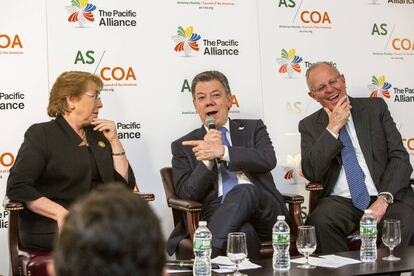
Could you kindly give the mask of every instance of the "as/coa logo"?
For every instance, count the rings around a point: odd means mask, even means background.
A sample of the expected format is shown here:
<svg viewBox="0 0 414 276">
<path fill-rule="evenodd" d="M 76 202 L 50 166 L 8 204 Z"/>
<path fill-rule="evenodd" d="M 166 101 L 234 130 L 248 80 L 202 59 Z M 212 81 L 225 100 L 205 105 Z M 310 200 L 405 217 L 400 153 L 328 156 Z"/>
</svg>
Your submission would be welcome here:
<svg viewBox="0 0 414 276">
<path fill-rule="evenodd" d="M 332 22 L 331 17 L 329 12 L 325 10 L 320 10 L 310 9 L 312 10 L 301 9 L 303 0 L 297 5 L 298 0 L 278 0 L 278 8 L 288 9 L 292 11 L 286 14 L 292 14 L 293 17 L 292 20 L 286 21 L 283 25 L 279 25 L 279 28 L 297 30 L 302 33 L 312 33 L 315 31 L 323 29 L 332 29 Z M 299 16 L 300 22 L 297 22 L 298 14 Z"/>
<path fill-rule="evenodd" d="M 382 75 L 377 78 L 376 76 L 372 76 L 372 83 L 369 85 L 368 86 L 370 92 L 370 97 L 375 97 L 382 96 L 389 99 L 390 98 L 390 94 L 388 90 L 393 86 L 389 83 L 385 81 L 385 76 Z"/>
<path fill-rule="evenodd" d="M 21 39 L 19 35 L 20 34 L 12 34 L 0 33 L 0 55 L 17 54 L 21 54 L 25 53 L 23 51 L 24 47 Z"/>
<path fill-rule="evenodd" d="M 70 14 L 68 18 L 69 23 L 70 22 L 78 22 L 80 27 L 83 27 L 87 21 L 93 22 L 94 20 L 94 16 L 93 11 L 96 10 L 96 6 L 90 3 L 88 3 L 88 0 L 73 0 L 71 1 L 72 5 L 66 7 L 67 10 Z"/>
<path fill-rule="evenodd" d="M 283 74 L 287 73 L 289 77 L 289 78 L 293 78 L 296 74 L 301 72 L 301 68 L 300 63 L 302 62 L 303 58 L 299 56 L 296 55 L 296 49 L 293 48 L 288 51 L 284 49 L 281 50 L 281 58 L 278 58 L 277 61 L 280 65 L 279 70 L 278 68 L 279 73 Z"/>
<path fill-rule="evenodd" d="M 201 36 L 193 32 L 193 26 L 190 26 L 185 29 L 181 26 L 179 26 L 177 30 L 177 35 L 172 36 L 172 38 L 176 44 L 177 45 L 173 48 L 177 52 L 184 52 L 185 56 L 187 57 L 191 55 L 193 51 L 194 51 L 198 52 L 200 49 L 198 43 L 198 42 L 201 38 Z"/>
<path fill-rule="evenodd" d="M 4 174 L 9 173 L 10 166 L 11 167 L 14 163 L 15 159 L 14 155 L 10 152 L 4 152 L 0 151 L 0 179 L 2 179 Z"/>
</svg>

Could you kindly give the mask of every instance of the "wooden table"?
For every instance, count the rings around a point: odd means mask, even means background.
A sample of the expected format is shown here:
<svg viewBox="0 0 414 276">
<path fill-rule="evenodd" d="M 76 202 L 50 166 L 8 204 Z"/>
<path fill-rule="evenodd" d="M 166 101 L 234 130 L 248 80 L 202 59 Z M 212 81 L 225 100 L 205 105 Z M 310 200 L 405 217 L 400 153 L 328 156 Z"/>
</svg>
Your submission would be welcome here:
<svg viewBox="0 0 414 276">
<path fill-rule="evenodd" d="M 376 263 L 361 263 L 349 265 L 334 269 L 332 268 L 316 267 L 315 269 L 309 270 L 299 269 L 296 263 L 291 263 L 291 270 L 284 272 L 274 272 L 272 268 L 272 258 L 262 260 L 252 261 L 262 266 L 262 268 L 250 270 L 243 270 L 242 273 L 252 276 L 265 276 L 269 275 L 274 276 L 299 276 L 303 275 L 310 276 L 320 276 L 327 275 L 331 276 L 336 275 L 374 275 L 389 274 L 395 272 L 407 272 L 414 269 L 414 245 L 406 248 L 396 248 L 394 254 L 396 256 L 400 257 L 401 261 L 393 262 L 383 261 L 382 258 L 389 255 L 389 250 L 385 248 L 378 249 L 378 257 Z M 340 252 L 335 254 L 338 255 L 355 259 L 359 259 L 359 251 L 347 251 L 345 252 Z M 170 274 L 173 275 L 192 275 L 192 273 L 188 273 Z M 228 275 L 226 274 L 221 274 L 213 272 L 212 275 Z"/>
</svg>

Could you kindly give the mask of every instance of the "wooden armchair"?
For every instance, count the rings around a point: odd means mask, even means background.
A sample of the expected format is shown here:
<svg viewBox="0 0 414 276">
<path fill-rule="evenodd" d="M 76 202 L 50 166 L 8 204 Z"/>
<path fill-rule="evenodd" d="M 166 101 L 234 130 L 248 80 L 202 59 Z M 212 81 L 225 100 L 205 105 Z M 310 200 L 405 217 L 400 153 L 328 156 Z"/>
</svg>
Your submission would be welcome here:
<svg viewBox="0 0 414 276">
<path fill-rule="evenodd" d="M 9 239 L 10 271 L 10 276 L 35 275 L 48 275 L 46 269 L 47 263 L 51 261 L 50 251 L 23 248 L 20 243 L 19 238 L 19 217 L 18 212 L 24 209 L 24 207 L 22 203 L 14 201 L 9 201 L 5 203 L 5 208 L 9 213 L 9 225 L 8 229 Z"/>
<path fill-rule="evenodd" d="M 8 230 L 9 240 L 10 270 L 10 276 L 48 276 L 46 268 L 52 257 L 50 251 L 24 248 L 21 244 L 19 238 L 19 217 L 18 212 L 24 209 L 24 205 L 19 202 L 9 200 L 4 204 L 5 210 L 9 212 L 9 226 Z M 149 194 L 138 192 L 133 192 L 146 201 L 154 201 L 154 194 Z"/>
<path fill-rule="evenodd" d="M 184 239 L 180 242 L 176 251 L 176 255 L 177 259 L 189 259 L 193 258 L 192 242 L 194 233 L 198 226 L 202 205 L 201 203 L 194 201 L 181 199 L 176 195 L 172 176 L 172 167 L 165 167 L 160 170 L 160 172 L 168 205 L 172 210 L 174 225 L 175 226 L 180 222 L 182 215 L 185 215 L 187 228 L 190 234 L 190 238 Z M 301 216 L 301 205 L 304 201 L 303 197 L 299 195 L 289 194 L 283 194 L 285 200 L 288 204 L 291 234 L 291 240 L 290 251 L 291 255 L 298 255 L 296 247 L 297 227 L 303 224 Z M 273 252 L 272 241 L 270 240 L 261 243 L 261 257 L 267 257 L 272 256 Z"/>
</svg>

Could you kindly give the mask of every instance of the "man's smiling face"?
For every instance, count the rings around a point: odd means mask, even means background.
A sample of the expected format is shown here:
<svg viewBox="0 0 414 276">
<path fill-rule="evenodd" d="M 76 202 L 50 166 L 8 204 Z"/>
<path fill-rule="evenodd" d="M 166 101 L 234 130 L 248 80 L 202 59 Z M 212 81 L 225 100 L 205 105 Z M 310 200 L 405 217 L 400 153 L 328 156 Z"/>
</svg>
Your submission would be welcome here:
<svg viewBox="0 0 414 276">
<path fill-rule="evenodd" d="M 340 98 L 347 95 L 346 88 L 346 84 L 344 76 L 340 74 L 332 68 L 325 64 L 321 64 L 315 68 L 311 71 L 309 76 L 310 90 L 309 95 L 317 101 L 324 107 L 327 107 L 331 112 L 337 103 Z"/>
</svg>

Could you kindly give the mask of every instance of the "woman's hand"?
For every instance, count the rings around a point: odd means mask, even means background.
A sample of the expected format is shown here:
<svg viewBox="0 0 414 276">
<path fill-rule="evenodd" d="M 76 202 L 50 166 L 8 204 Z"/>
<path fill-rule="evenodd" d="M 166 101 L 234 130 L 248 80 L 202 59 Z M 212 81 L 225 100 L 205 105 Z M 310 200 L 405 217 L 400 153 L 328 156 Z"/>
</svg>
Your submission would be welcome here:
<svg viewBox="0 0 414 276">
<path fill-rule="evenodd" d="M 59 234 L 63 226 L 65 217 L 68 213 L 68 210 L 61 205 L 45 197 L 41 197 L 37 199 L 29 202 L 27 202 L 27 207 L 32 211 L 40 215 L 47 217 L 56 221 L 58 228 Z"/>
<path fill-rule="evenodd" d="M 68 213 L 67 209 L 63 208 L 57 213 L 56 220 L 58 228 L 58 230 L 59 234 L 60 234 L 64 224 L 65 218 Z"/>
<path fill-rule="evenodd" d="M 92 119 L 94 120 L 90 123 L 94 126 L 93 130 L 102 132 L 107 140 L 111 143 L 112 143 L 118 139 L 115 123 L 113 121 L 102 119 Z"/>
<path fill-rule="evenodd" d="M 114 167 L 117 172 L 128 182 L 128 168 L 129 164 L 125 154 L 125 151 L 121 142 L 118 138 L 115 124 L 113 121 L 102 119 L 94 119 L 91 124 L 94 125 L 93 130 L 101 131 L 109 142 L 110 143 L 113 156 Z"/>
</svg>

